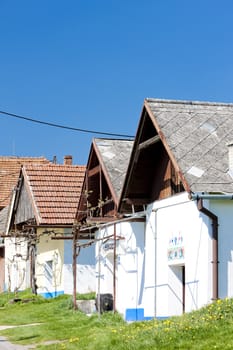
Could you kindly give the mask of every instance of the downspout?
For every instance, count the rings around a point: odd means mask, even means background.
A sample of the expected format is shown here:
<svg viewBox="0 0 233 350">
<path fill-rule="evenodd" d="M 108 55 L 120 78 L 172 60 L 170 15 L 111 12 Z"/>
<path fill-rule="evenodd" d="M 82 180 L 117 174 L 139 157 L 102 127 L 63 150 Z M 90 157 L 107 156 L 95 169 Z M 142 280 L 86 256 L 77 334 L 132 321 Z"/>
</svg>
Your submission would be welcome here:
<svg viewBox="0 0 233 350">
<path fill-rule="evenodd" d="M 212 285 L 212 299 L 214 300 L 218 299 L 218 265 L 219 261 L 218 260 L 218 217 L 206 208 L 203 205 L 203 200 L 204 199 L 200 198 L 197 200 L 197 204 L 198 210 L 204 214 L 212 220 Z"/>
</svg>

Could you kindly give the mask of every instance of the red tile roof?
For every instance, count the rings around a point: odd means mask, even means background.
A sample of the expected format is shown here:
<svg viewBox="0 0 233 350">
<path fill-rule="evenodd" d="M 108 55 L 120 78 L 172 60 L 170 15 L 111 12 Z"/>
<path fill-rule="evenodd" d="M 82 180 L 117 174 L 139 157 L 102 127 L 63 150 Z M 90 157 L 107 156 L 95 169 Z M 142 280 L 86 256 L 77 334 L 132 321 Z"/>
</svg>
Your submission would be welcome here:
<svg viewBox="0 0 233 350">
<path fill-rule="evenodd" d="M 42 166 L 36 166 L 34 165 L 23 167 L 23 172 L 33 198 L 35 209 L 37 213 L 36 218 L 38 224 L 50 225 L 69 224 L 73 224 L 83 183 L 86 167 L 82 166 L 66 165 L 49 164 Z"/>
<path fill-rule="evenodd" d="M 8 205 L 10 201 L 13 188 L 16 186 L 18 179 L 21 167 L 24 164 L 46 164 L 50 161 L 43 157 L 14 157 L 0 156 L 0 209 L 1 209 Z"/>
</svg>

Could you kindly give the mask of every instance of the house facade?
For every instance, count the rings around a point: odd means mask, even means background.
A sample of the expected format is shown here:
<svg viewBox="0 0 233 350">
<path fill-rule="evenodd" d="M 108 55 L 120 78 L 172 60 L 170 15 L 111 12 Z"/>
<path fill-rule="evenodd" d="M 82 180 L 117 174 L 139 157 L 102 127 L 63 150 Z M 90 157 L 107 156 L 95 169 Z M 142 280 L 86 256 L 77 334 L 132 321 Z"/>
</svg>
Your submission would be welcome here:
<svg viewBox="0 0 233 350">
<path fill-rule="evenodd" d="M 112 295 L 114 304 L 114 308 L 128 320 L 132 320 L 139 319 L 139 314 L 142 313 L 143 282 L 145 257 L 145 216 L 138 215 L 134 217 L 120 220 L 116 222 L 103 225 L 96 232 L 96 278 L 97 276 L 96 291 L 97 295 Z"/>
<path fill-rule="evenodd" d="M 16 187 L 17 183 L 22 165 L 31 164 L 48 164 L 50 161 L 43 157 L 20 157 L 10 156 L 12 157 L 5 156 L 1 156 L 0 159 L 0 292 L 6 291 L 5 276 L 5 241 L 4 237 L 6 234 L 7 221 L 9 209 L 9 204 L 11 200 L 12 194 L 12 190 Z"/>
<path fill-rule="evenodd" d="M 13 196 L 9 217 L 8 236 L 5 240 L 6 250 L 5 262 L 6 270 L 6 288 L 11 291 L 20 290 L 31 287 L 33 291 L 45 297 L 53 297 L 60 294 L 73 292 L 73 262 L 72 258 L 73 252 L 73 227 L 76 210 L 83 182 L 85 171 L 85 166 L 76 166 L 66 163 L 62 165 L 56 164 L 50 164 L 42 166 L 32 166 L 22 167 L 19 177 L 18 184 Z M 78 292 L 89 292 L 94 290 L 94 260 L 84 267 L 80 258 L 76 271 L 85 270 L 84 280 L 80 282 Z"/>
<path fill-rule="evenodd" d="M 115 248 L 116 244 L 123 247 L 122 231 L 126 225 L 130 238 L 133 233 L 131 223 L 118 223 L 120 216 L 117 211 L 121 191 L 126 173 L 133 144 L 133 140 L 99 139 L 93 139 L 89 155 L 85 180 L 83 186 L 76 218 L 80 224 L 80 228 L 77 239 L 77 244 L 81 238 L 85 238 L 95 247 L 96 273 L 96 295 L 107 294 L 111 295 L 114 301 L 113 309 L 116 310 L 115 298 L 116 292 L 116 279 L 117 265 L 115 257 Z M 134 243 L 135 248 L 139 238 L 141 237 L 137 237 Z M 122 260 L 123 262 L 124 248 L 122 248 Z M 85 253 L 86 247 L 80 251 Z M 125 283 L 123 278 L 121 285 Z M 97 300 L 97 305 L 101 302 Z M 119 291 L 122 289 L 118 286 Z"/>
<path fill-rule="evenodd" d="M 141 320 L 155 317 L 162 318 L 177 315 L 197 309 L 219 298 L 233 297 L 232 280 L 232 263 L 233 241 L 231 231 L 232 223 L 233 195 L 232 160 L 233 105 L 229 104 L 146 99 L 144 103 L 118 206 L 118 212 L 123 215 L 125 221 L 99 228 L 98 235 L 108 237 L 111 231 L 116 230 L 118 239 L 112 247 L 115 252 L 115 261 L 114 280 L 116 309 L 120 311 L 126 320 Z M 98 243 L 97 250 L 101 251 L 100 257 L 101 265 L 98 282 L 103 290 L 111 292 L 109 284 L 113 277 L 109 275 L 111 260 L 104 256 L 104 243 Z M 128 270 L 121 267 L 121 262 L 128 260 L 130 266 L 132 246 L 137 253 L 137 267 Z M 144 217 L 144 224 L 135 222 L 133 227 L 130 220 L 138 216 Z M 122 281 L 131 282 L 127 292 Z M 125 256 L 122 258 L 122 243 L 124 247 Z M 133 275 L 131 271 L 135 271 L 135 280 L 131 279 Z"/>
</svg>

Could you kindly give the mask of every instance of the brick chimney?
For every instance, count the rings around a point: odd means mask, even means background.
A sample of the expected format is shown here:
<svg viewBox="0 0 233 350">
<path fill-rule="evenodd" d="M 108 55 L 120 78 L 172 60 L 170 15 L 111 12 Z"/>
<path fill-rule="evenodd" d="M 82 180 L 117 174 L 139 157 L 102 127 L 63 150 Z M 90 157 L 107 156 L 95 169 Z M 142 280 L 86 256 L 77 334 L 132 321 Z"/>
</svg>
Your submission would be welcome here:
<svg viewBox="0 0 233 350">
<path fill-rule="evenodd" d="M 65 156 L 64 157 L 64 165 L 72 165 L 72 155 L 67 155 Z"/>
</svg>

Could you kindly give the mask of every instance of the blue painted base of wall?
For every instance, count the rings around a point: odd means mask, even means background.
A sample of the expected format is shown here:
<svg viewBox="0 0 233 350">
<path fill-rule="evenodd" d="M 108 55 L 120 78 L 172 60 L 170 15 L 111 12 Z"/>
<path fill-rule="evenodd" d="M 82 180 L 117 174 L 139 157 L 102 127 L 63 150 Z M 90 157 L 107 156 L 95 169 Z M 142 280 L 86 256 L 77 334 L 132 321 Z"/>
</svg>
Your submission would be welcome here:
<svg viewBox="0 0 233 350">
<path fill-rule="evenodd" d="M 154 317 L 148 317 L 144 316 L 144 309 L 142 308 L 138 308 L 134 309 L 126 309 L 125 316 L 125 320 L 128 321 L 141 321 L 150 320 Z"/>
<path fill-rule="evenodd" d="M 63 295 L 64 293 L 64 291 L 58 291 L 54 292 L 49 292 L 43 293 L 39 293 L 39 295 L 43 296 L 45 298 L 54 298 L 60 295 Z"/>
<path fill-rule="evenodd" d="M 154 319 L 154 316 L 144 316 L 144 309 L 142 308 L 134 308 L 136 309 L 130 308 L 131 309 L 127 308 L 125 314 L 125 320 L 130 322 L 131 321 L 144 321 Z M 161 317 L 160 318 L 159 316 L 155 318 L 159 320 L 165 320 L 169 318 L 165 316 Z"/>
</svg>

